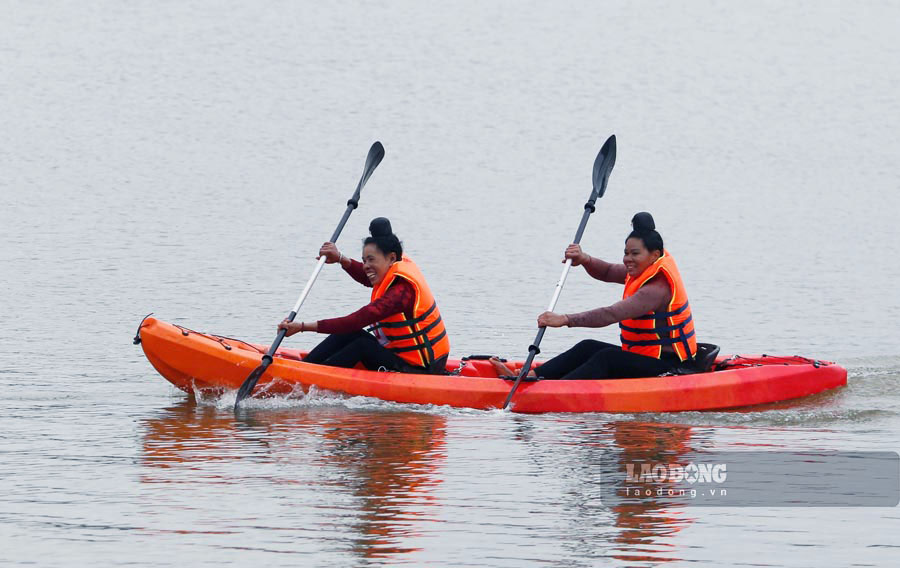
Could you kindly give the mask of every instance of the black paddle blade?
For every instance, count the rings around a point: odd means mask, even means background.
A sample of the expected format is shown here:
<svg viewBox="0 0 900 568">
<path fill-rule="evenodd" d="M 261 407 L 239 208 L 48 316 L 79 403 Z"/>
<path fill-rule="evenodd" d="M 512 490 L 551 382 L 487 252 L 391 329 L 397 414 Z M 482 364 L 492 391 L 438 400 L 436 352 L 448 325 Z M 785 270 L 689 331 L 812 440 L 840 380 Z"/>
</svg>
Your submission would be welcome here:
<svg viewBox="0 0 900 568">
<path fill-rule="evenodd" d="M 596 194 L 596 198 L 601 198 L 605 192 L 609 176 L 615 164 L 616 156 L 616 139 L 615 135 L 611 135 L 604 144 L 596 158 L 593 169 L 593 186 Z"/>
<path fill-rule="evenodd" d="M 383 145 L 377 140 L 371 147 L 366 160 L 364 171 L 359 184 L 359 189 L 361 189 L 366 183 L 374 171 L 384 158 L 385 152 Z"/>
<path fill-rule="evenodd" d="M 237 394 L 234 407 L 234 410 L 237 411 L 239 403 L 250 396 L 258 381 L 269 365 L 265 362 L 255 369 L 254 369 L 241 386 Z"/>
</svg>

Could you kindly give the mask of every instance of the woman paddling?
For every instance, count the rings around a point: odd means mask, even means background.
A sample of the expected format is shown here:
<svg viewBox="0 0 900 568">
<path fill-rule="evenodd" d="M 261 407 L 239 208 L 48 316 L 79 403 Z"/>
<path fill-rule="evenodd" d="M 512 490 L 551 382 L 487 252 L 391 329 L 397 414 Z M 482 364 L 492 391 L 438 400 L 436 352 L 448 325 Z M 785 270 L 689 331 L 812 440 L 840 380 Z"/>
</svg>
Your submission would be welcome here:
<svg viewBox="0 0 900 568">
<path fill-rule="evenodd" d="M 363 242 L 363 263 L 342 255 L 334 243 L 325 242 L 318 253 L 325 257 L 328 264 L 337 263 L 356 281 L 373 289 L 370 303 L 347 316 L 310 322 L 282 322 L 277 329 L 285 329 L 288 336 L 305 331 L 331 334 L 304 357 L 305 362 L 351 368 L 361 362 L 366 369 L 438 374 L 444 372 L 450 345 L 437 305 L 424 277 L 414 262 L 403 254 L 401 242 L 393 232 L 388 218 L 376 218 L 369 224 L 370 235 Z M 367 325 L 372 333 L 363 331 Z"/>
<path fill-rule="evenodd" d="M 612 305 L 574 314 L 541 313 L 537 325 L 549 327 L 603 327 L 619 323 L 621 346 L 594 340 L 583 340 L 567 351 L 547 361 L 528 374 L 540 378 L 557 379 L 632 378 L 656 376 L 671 370 L 680 363 L 695 358 L 697 347 L 692 317 L 685 289 L 674 259 L 664 248 L 662 238 L 655 228 L 654 220 L 649 213 L 641 212 L 632 218 L 633 230 L 626 239 L 623 264 L 612 264 L 584 253 L 578 244 L 569 245 L 564 258 L 572 260 L 573 266 L 584 266 L 589 275 L 596 279 L 625 285 L 623 299 Z M 515 374 L 497 359 L 490 360 L 499 375 Z"/>
</svg>

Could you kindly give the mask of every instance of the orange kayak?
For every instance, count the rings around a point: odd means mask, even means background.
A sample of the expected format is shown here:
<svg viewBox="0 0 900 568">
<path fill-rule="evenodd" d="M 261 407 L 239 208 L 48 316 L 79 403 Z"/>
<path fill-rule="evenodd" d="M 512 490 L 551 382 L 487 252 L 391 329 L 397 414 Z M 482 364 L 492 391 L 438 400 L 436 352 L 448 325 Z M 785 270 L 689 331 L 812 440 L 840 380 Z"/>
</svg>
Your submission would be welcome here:
<svg viewBox="0 0 900 568">
<path fill-rule="evenodd" d="M 513 398 L 511 411 L 523 413 L 570 412 L 665 412 L 707 410 L 742 407 L 799 398 L 846 385 L 847 371 L 837 364 L 798 357 L 763 356 L 750 357 L 720 356 L 717 360 L 719 370 L 703 373 L 634 379 L 578 380 L 546 380 L 523 382 Z M 448 375 L 411 374 L 339 368 L 301 362 L 303 351 L 281 348 L 256 387 L 255 396 L 278 396 L 307 390 L 311 387 L 357 396 L 364 396 L 402 403 L 427 404 L 487 410 L 501 407 L 514 381 L 500 378 L 487 360 L 449 360 Z M 148 359 L 159 373 L 177 387 L 189 393 L 219 394 L 238 389 L 249 373 L 259 365 L 266 346 L 192 330 L 148 317 L 139 328 L 139 340 Z M 521 368 L 521 363 L 507 365 L 514 369 Z"/>
</svg>

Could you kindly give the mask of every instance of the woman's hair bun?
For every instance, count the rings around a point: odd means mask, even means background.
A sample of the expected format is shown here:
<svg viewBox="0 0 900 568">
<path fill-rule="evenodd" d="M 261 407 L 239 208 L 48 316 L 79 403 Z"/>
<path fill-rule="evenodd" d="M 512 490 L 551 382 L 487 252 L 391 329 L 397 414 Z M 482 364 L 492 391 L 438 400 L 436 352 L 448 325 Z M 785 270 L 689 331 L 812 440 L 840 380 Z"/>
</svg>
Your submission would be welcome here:
<svg viewBox="0 0 900 568">
<path fill-rule="evenodd" d="M 635 214 L 631 221 L 634 232 L 643 233 L 655 230 L 655 223 L 652 215 L 648 212 L 640 212 Z"/>
<path fill-rule="evenodd" d="M 392 235 L 393 233 L 390 221 L 384 217 L 379 217 L 374 219 L 370 222 L 369 229 L 370 234 L 374 237 Z"/>
<path fill-rule="evenodd" d="M 665 253 L 664 245 L 662 237 L 655 229 L 655 223 L 651 214 L 647 212 L 640 212 L 633 215 L 632 222 L 633 229 L 628 238 L 637 238 L 641 240 L 649 251 L 659 251 L 661 255 Z"/>
<path fill-rule="evenodd" d="M 386 256 L 392 253 L 396 254 L 396 260 L 401 260 L 403 257 L 403 251 L 402 244 L 397 236 L 393 233 L 390 221 L 382 216 L 374 219 L 370 222 L 369 229 L 371 236 L 366 238 L 363 242 L 364 246 L 371 244 L 375 245 L 382 254 Z"/>
</svg>

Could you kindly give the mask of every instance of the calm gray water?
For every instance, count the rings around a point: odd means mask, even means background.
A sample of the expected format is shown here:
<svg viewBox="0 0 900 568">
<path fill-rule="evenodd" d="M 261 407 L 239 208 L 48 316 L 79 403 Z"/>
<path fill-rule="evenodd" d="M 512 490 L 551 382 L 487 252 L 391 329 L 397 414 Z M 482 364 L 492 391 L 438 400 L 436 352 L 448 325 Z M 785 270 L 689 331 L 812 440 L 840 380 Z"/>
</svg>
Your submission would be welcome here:
<svg viewBox="0 0 900 568">
<path fill-rule="evenodd" d="M 295 565 L 564 566 L 619 565 L 892 566 L 900 546 L 897 508 L 705 508 L 652 501 L 635 508 L 606 506 L 598 499 L 600 455 L 675 456 L 702 450 L 898 450 L 900 446 L 900 313 L 899 226 L 900 82 L 899 5 L 895 2 L 614 3 L 218 2 L 0 2 L 0 403 L 0 565 Z M 369 144 L 381 139 L 387 150 L 339 244 L 354 255 L 371 217 L 387 215 L 438 295 L 456 355 L 490 352 L 522 359 L 558 277 L 560 253 L 572 237 L 589 191 L 592 159 L 610 133 L 618 134 L 618 164 L 583 241 L 590 254 L 616 260 L 634 211 L 651 210 L 687 282 L 700 337 L 730 352 L 799 354 L 839 361 L 850 370 L 847 389 L 748 412 L 635 415 L 530 416 L 398 405 L 322 394 L 308 399 L 258 402 L 238 420 L 223 401 L 191 402 L 161 378 L 129 340 L 146 312 L 186 326 L 267 343 L 296 299 L 357 181 Z M 303 320 L 341 315 L 365 303 L 368 292 L 328 266 L 302 311 Z M 575 311 L 610 303 L 622 293 L 574 270 L 567 283 L 558 310 Z M 551 330 L 541 348 L 550 356 L 584 337 L 614 340 L 615 330 Z M 289 346 L 310 347 L 316 336 L 289 339 Z"/>
</svg>

